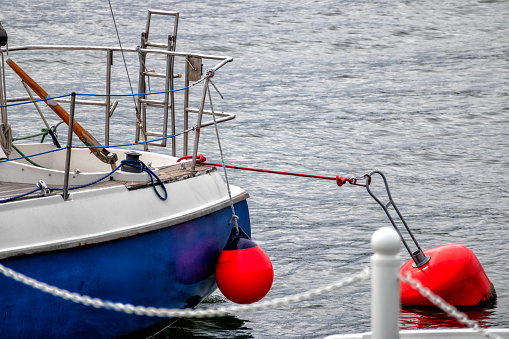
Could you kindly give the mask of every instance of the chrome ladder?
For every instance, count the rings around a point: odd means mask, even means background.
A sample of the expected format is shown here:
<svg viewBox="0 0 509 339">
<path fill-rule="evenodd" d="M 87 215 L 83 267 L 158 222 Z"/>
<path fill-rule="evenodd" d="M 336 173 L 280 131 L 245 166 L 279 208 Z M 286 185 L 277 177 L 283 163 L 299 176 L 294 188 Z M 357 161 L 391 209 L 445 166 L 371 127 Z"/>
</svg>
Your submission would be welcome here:
<svg viewBox="0 0 509 339">
<path fill-rule="evenodd" d="M 175 100 L 173 91 L 174 89 L 174 77 L 180 77 L 180 74 L 174 75 L 174 63 L 175 55 L 166 55 L 166 69 L 165 73 L 159 73 L 146 68 L 146 64 L 147 54 L 140 51 L 139 54 L 140 61 L 139 66 L 139 76 L 138 93 L 143 94 L 138 96 L 137 107 L 137 117 L 136 142 L 147 141 L 147 136 L 152 136 L 160 138 L 164 138 L 168 137 L 168 124 L 169 114 L 171 117 L 171 135 L 175 135 Z M 141 50 L 149 48 L 160 49 L 175 52 L 177 35 L 179 12 L 149 10 L 147 20 L 145 32 L 141 33 Z M 149 41 L 149 35 L 152 15 L 168 16 L 173 18 L 173 34 L 168 34 L 166 43 L 157 43 Z M 149 89 L 147 85 L 150 77 L 160 78 L 164 78 L 165 83 L 164 90 L 164 100 L 153 100 L 144 95 Z M 149 131 L 147 127 L 147 107 L 163 109 L 163 121 L 162 132 Z M 144 144 L 144 149 L 148 151 L 148 144 L 163 147 L 167 147 L 167 139 L 164 139 L 159 142 L 152 142 Z M 176 145 L 174 137 L 172 140 L 172 155 L 176 155 Z"/>
</svg>

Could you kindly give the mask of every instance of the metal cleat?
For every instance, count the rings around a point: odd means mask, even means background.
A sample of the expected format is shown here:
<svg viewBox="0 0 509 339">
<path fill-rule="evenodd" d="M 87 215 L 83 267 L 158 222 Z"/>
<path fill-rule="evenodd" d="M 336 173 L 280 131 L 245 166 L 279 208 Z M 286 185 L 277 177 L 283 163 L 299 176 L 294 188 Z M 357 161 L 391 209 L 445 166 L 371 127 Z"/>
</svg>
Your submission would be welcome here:
<svg viewBox="0 0 509 339">
<path fill-rule="evenodd" d="M 37 184 L 37 188 L 38 186 L 41 190 L 42 195 L 45 196 L 49 195 L 51 192 L 46 183 L 42 180 L 40 180 Z"/>
</svg>

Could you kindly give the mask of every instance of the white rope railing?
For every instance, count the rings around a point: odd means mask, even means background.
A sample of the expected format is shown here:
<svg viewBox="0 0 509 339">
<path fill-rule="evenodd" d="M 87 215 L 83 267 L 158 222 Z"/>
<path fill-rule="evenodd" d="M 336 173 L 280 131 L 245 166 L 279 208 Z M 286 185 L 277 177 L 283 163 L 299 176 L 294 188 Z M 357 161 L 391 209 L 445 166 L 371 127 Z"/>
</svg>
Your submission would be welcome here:
<svg viewBox="0 0 509 339">
<path fill-rule="evenodd" d="M 301 293 L 289 296 L 247 305 L 235 305 L 227 307 L 221 307 L 213 309 L 173 309 L 139 306 L 135 306 L 131 304 L 124 304 L 119 302 L 105 301 L 101 299 L 75 293 L 41 282 L 10 269 L 0 264 L 0 273 L 17 281 L 46 293 L 80 304 L 97 308 L 108 309 L 128 314 L 145 315 L 143 316 L 199 318 L 223 316 L 236 313 L 257 311 L 298 302 L 312 298 L 352 284 L 352 283 L 365 280 L 370 277 L 370 271 L 367 267 L 361 271 L 339 281 L 323 287 L 314 289 Z"/>
<path fill-rule="evenodd" d="M 207 309 L 175 309 L 148 307 L 109 301 L 71 292 L 33 279 L 0 264 L 0 273 L 17 281 L 46 293 L 80 304 L 97 308 L 114 310 L 118 312 L 155 317 L 173 317 L 196 318 L 214 317 L 240 313 L 258 311 L 304 301 L 315 297 L 369 278 L 371 274 L 368 267 L 348 277 L 326 286 L 289 296 L 247 305 L 236 305 Z M 372 292 L 374 310 L 378 308 L 384 312 L 380 314 L 391 313 L 387 309 L 389 303 L 382 300 L 392 289 L 395 276 L 399 270 L 397 253 L 398 247 L 388 242 L 382 246 L 375 247 L 375 253 L 380 252 L 382 257 L 378 258 L 376 253 L 372 258 L 374 284 L 379 283 L 378 289 Z M 498 335 L 489 332 L 485 329 L 480 327 L 476 321 L 469 319 L 465 313 L 461 312 L 416 280 L 407 273 L 399 277 L 404 281 L 410 284 L 410 286 L 420 292 L 423 296 L 450 316 L 472 329 L 485 338 L 494 339 L 501 339 Z M 394 263 L 393 267 L 382 267 L 383 271 L 376 265 L 377 260 L 387 261 L 388 255 L 393 250 L 391 259 Z M 372 323 L 373 331 L 377 330 L 375 325 L 383 319 L 383 328 L 388 327 L 388 323 L 375 312 L 376 316 L 372 317 L 378 319 Z M 399 326 L 398 321 L 399 317 L 395 316 L 393 325 L 397 334 Z M 394 306 L 394 312 L 399 313 L 399 301 Z M 399 292 L 395 289 L 395 299 Z M 396 239 L 398 234 L 393 234 Z"/>
</svg>

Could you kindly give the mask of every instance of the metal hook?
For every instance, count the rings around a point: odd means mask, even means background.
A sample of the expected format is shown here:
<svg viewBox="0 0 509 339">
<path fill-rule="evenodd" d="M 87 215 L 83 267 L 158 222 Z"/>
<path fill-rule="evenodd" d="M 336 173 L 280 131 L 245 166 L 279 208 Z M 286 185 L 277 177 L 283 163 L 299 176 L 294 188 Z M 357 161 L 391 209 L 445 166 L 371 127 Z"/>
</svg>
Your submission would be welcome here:
<svg viewBox="0 0 509 339">
<path fill-rule="evenodd" d="M 366 177 L 366 188 L 368 192 L 383 209 L 388 217 L 393 226 L 399 235 L 403 243 L 410 255 L 414 261 L 414 267 L 419 267 L 424 265 L 429 261 L 430 257 L 425 255 L 424 254 L 416 239 L 399 211 L 392 198 L 386 177 L 385 178 L 384 174 L 378 171 L 374 171 Z M 385 204 L 377 198 L 374 194 L 370 189 L 371 179 L 374 174 L 377 174 L 381 176 L 384 182 L 385 187 L 389 201 Z M 390 213 L 388 208 L 392 205 L 399 217 L 399 218 L 405 227 L 408 233 L 412 239 L 418 250 L 414 252 L 412 252 L 402 235 Z"/>
</svg>

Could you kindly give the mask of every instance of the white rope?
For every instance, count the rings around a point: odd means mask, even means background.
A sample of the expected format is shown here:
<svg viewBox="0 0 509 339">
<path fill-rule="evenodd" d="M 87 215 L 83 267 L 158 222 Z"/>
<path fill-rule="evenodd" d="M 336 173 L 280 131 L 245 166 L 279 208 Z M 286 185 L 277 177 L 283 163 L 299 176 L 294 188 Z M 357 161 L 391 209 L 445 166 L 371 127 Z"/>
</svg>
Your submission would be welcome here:
<svg viewBox="0 0 509 339">
<path fill-rule="evenodd" d="M 298 302 L 309 299 L 322 294 L 329 293 L 334 290 L 351 284 L 355 282 L 365 280 L 370 277 L 370 272 L 368 267 L 358 273 L 354 274 L 349 277 L 321 288 L 313 289 L 309 291 L 289 296 L 247 305 L 235 305 L 227 307 L 221 307 L 213 309 L 173 309 L 138 306 L 103 300 L 70 292 L 66 290 L 55 287 L 26 276 L 0 264 L 0 273 L 17 281 L 46 293 L 87 306 L 91 306 L 96 308 L 109 309 L 128 314 L 145 315 L 143 316 L 199 318 L 223 316 L 236 313 L 257 311 Z"/>
<path fill-rule="evenodd" d="M 487 332 L 486 329 L 480 327 L 476 321 L 469 319 L 465 313 L 461 312 L 456 308 L 452 305 L 448 303 L 442 298 L 431 291 L 431 290 L 424 286 L 417 280 L 411 278 L 408 272 L 400 278 L 404 281 L 409 283 L 413 289 L 417 290 L 423 296 L 435 305 L 441 309 L 448 315 L 457 319 L 458 322 L 467 326 L 486 338 L 495 339 L 501 339 L 498 335 L 491 333 Z"/>
<path fill-rule="evenodd" d="M 329 293 L 335 290 L 369 278 L 371 273 L 368 267 L 359 272 L 332 284 L 289 296 L 247 305 L 236 305 L 211 309 L 173 309 L 138 306 L 118 302 L 106 301 L 101 299 L 75 293 L 41 282 L 17 272 L 0 264 L 0 273 L 17 281 L 46 293 L 87 306 L 91 306 L 97 308 L 108 309 L 129 314 L 144 315 L 144 316 L 196 318 L 214 317 L 245 312 L 253 312 L 295 303 L 313 298 L 317 296 Z M 493 339 L 501 339 L 498 335 L 488 332 L 475 321 L 468 318 L 466 314 L 461 312 L 416 280 L 412 279 L 408 273 L 400 278 L 406 282 L 434 304 L 448 314 L 486 338 Z"/>
</svg>

